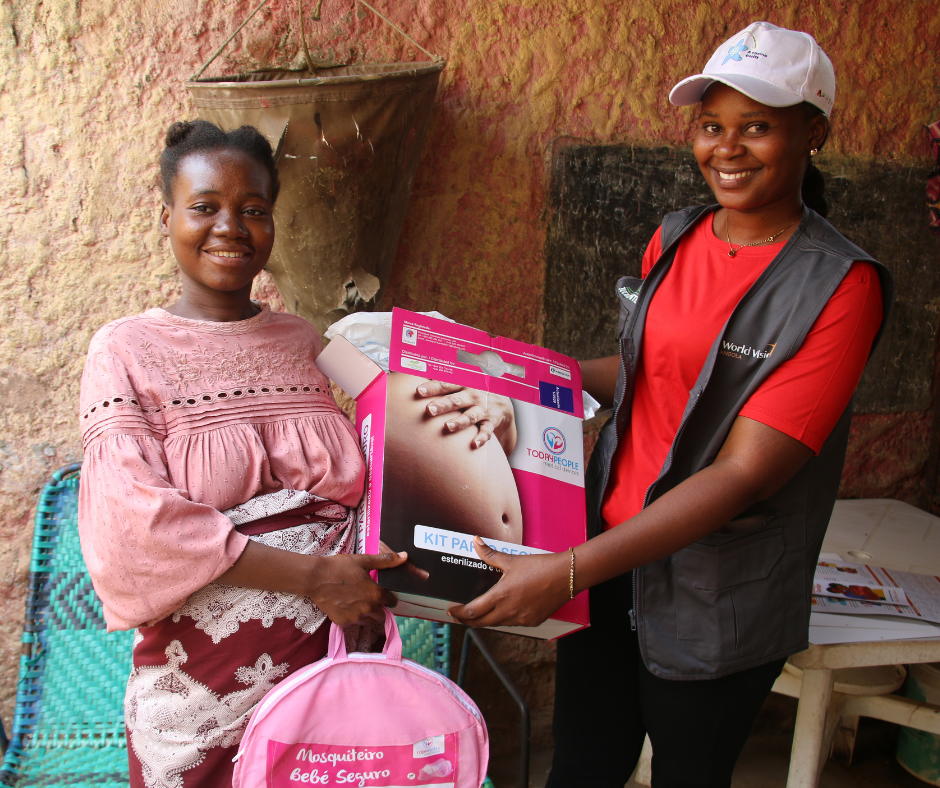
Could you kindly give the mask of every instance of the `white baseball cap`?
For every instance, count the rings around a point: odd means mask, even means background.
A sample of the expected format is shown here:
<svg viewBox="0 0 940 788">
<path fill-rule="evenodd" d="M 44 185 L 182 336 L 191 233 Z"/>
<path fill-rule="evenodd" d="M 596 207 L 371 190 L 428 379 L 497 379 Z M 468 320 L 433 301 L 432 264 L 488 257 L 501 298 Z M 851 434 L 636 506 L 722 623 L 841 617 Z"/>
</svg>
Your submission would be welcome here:
<svg viewBox="0 0 940 788">
<path fill-rule="evenodd" d="M 836 87 L 834 71 L 830 60 L 812 36 L 807 33 L 785 29 L 766 22 L 755 22 L 723 43 L 708 61 L 702 73 L 682 80 L 670 91 L 669 100 L 675 105 L 683 106 L 698 103 L 709 86 L 717 81 L 726 84 L 758 102 L 772 107 L 787 107 L 807 101 L 817 107 L 828 117 L 833 105 Z"/>
</svg>

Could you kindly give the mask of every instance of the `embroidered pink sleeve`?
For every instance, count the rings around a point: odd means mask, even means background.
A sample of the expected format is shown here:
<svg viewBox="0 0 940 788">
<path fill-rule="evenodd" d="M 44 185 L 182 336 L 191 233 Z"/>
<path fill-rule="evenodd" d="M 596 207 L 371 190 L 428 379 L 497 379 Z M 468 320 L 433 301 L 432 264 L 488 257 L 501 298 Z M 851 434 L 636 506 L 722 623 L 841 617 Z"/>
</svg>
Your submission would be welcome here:
<svg viewBox="0 0 940 788">
<path fill-rule="evenodd" d="M 186 492 L 170 484 L 163 444 L 164 429 L 159 407 L 150 407 L 139 397 L 124 366 L 102 338 L 94 338 L 82 378 L 81 409 L 84 456 L 79 502 L 79 529 L 83 553 L 96 590 L 102 601 L 109 631 L 157 622 L 181 606 L 190 594 L 210 583 L 234 564 L 247 543 L 247 537 L 235 531 L 230 520 L 210 506 L 193 502 Z"/>
</svg>

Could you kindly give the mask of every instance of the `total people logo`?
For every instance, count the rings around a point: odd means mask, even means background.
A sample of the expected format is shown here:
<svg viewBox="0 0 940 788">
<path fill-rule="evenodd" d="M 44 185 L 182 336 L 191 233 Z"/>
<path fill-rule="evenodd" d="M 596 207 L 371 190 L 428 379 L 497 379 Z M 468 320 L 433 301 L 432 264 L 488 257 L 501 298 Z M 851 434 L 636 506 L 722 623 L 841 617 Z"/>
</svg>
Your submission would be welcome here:
<svg viewBox="0 0 940 788">
<path fill-rule="evenodd" d="M 566 473 L 579 474 L 581 470 L 579 460 L 568 458 L 562 456 L 567 448 L 566 439 L 561 430 L 556 427 L 549 427 L 543 430 L 542 439 L 546 452 L 539 448 L 526 447 L 527 455 L 540 461 L 548 466 Z"/>
<path fill-rule="evenodd" d="M 550 452 L 557 455 L 563 454 L 566 448 L 566 441 L 562 432 L 558 428 L 550 427 L 544 430 L 543 435 L 543 443 Z"/>
</svg>

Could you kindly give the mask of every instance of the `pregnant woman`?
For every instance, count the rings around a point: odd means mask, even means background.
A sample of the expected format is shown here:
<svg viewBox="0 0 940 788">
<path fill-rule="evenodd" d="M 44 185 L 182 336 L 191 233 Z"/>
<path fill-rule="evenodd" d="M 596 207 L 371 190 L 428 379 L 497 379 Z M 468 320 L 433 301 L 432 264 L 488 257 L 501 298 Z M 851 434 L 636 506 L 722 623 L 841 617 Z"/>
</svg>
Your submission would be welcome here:
<svg viewBox="0 0 940 788">
<path fill-rule="evenodd" d="M 590 539 L 571 554 L 506 557 L 477 544 L 479 555 L 505 572 L 499 583 L 483 596 L 450 612 L 467 625 L 536 625 L 567 601 L 572 570 L 575 591 L 591 588 L 591 627 L 558 643 L 551 788 L 622 788 L 636 765 L 645 734 L 651 738 L 653 788 L 727 787 L 746 737 L 787 656 L 806 647 L 814 568 L 839 486 L 852 411 L 852 395 L 892 302 L 892 281 L 886 269 L 840 235 L 823 217 L 827 208 L 817 189 L 822 176 L 809 164 L 828 136 L 836 83 L 830 60 L 810 35 L 758 21 L 722 44 L 701 72 L 678 83 L 669 96 L 674 105 L 697 105 L 693 154 L 718 204 L 689 208 L 666 216 L 643 257 L 643 278 L 618 281 L 620 355 L 582 364 L 585 389 L 615 409 L 594 451 L 587 475 Z"/>
<path fill-rule="evenodd" d="M 78 518 L 83 551 L 110 630 L 137 628 L 125 708 L 133 788 L 230 787 L 232 759 L 254 706 L 276 682 L 326 654 L 329 618 L 342 626 L 384 619 L 382 608 L 395 600 L 369 578 L 369 571 L 402 565 L 407 555 L 352 556 L 355 535 L 353 510 L 362 495 L 364 466 L 354 431 L 333 400 L 328 382 L 313 363 L 322 346 L 315 328 L 299 317 L 274 313 L 250 300 L 251 282 L 268 261 L 274 238 L 273 212 L 279 184 L 269 143 L 254 129 L 246 126 L 228 133 L 205 121 L 172 124 L 160 162 L 163 192 L 162 228 L 180 268 L 182 293 L 177 303 L 109 323 L 92 338 L 82 380 L 80 420 L 85 451 Z"/>
</svg>

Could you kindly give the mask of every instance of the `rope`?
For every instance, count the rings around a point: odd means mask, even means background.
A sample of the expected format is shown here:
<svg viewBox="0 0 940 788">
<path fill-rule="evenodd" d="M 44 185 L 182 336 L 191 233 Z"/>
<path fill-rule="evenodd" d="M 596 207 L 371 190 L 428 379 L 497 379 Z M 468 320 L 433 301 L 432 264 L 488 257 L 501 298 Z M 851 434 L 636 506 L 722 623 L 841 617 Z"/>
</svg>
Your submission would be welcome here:
<svg viewBox="0 0 940 788">
<path fill-rule="evenodd" d="M 192 82 L 198 80 L 205 71 L 255 15 L 270 0 L 263 0 L 214 53 L 191 79 Z M 377 16 L 433 61 L 440 62 L 444 60 L 442 56 L 433 54 L 426 49 L 365 0 L 356 0 Z M 313 63 L 306 41 L 303 17 L 303 7 L 302 0 L 298 0 L 299 18 L 302 45 L 308 69 L 314 73 Z M 313 18 L 319 22 L 323 0 L 319 0 Z"/>
<path fill-rule="evenodd" d="M 392 22 L 385 16 L 372 6 L 365 0 L 356 0 L 361 4 L 367 8 L 380 18 L 412 44 L 434 61 L 442 61 L 443 57 L 433 54 L 419 44 L 399 27 Z"/>
<path fill-rule="evenodd" d="M 307 67 L 311 74 L 315 74 L 316 72 L 313 66 L 305 34 L 303 7 L 303 0 L 298 0 L 298 19 L 301 36 L 301 40 Z M 320 14 L 320 10 L 322 6 L 322 0 L 321 0 L 313 17 L 319 22 Z"/>
<path fill-rule="evenodd" d="M 251 13 L 244 21 L 229 37 L 223 44 L 210 58 L 193 77 L 191 81 L 196 81 L 208 67 L 222 52 L 235 37 L 248 23 L 261 8 L 267 4 L 270 0 L 263 0 Z"/>
</svg>

